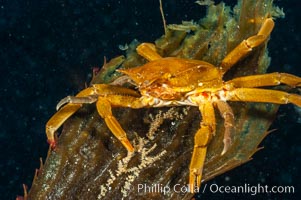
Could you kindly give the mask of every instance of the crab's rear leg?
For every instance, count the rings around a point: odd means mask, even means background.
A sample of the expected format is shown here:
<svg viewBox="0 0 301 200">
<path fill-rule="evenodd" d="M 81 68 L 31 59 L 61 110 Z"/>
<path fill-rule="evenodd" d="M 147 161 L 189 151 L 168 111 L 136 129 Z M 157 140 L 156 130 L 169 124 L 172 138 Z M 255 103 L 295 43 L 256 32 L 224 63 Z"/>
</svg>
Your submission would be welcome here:
<svg viewBox="0 0 301 200">
<path fill-rule="evenodd" d="M 200 187 L 204 162 L 206 157 L 207 147 L 208 144 L 213 134 L 215 134 L 215 125 L 216 127 L 214 109 L 212 103 L 208 102 L 204 104 L 201 104 L 199 107 L 202 117 L 201 127 L 200 128 L 195 135 L 194 140 L 194 147 L 191 161 L 190 166 L 189 185 L 190 191 L 192 193 L 194 193 L 195 189 Z"/>
<path fill-rule="evenodd" d="M 273 29 L 274 25 L 272 18 L 267 18 L 263 23 L 260 29 L 257 34 L 257 35 L 252 36 L 244 40 L 229 53 L 226 56 L 222 61 L 220 65 L 220 67 L 223 73 L 227 72 L 230 68 L 234 65 L 242 58 L 252 51 L 253 49 L 254 48 L 262 44 L 266 41 L 270 34 Z"/>
</svg>

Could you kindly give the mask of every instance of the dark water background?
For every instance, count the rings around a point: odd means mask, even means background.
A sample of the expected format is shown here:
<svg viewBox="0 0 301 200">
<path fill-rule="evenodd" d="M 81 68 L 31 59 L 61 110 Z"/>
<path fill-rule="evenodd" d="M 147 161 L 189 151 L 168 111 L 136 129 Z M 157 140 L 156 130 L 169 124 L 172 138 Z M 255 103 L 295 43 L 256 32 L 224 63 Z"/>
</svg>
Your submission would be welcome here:
<svg viewBox="0 0 301 200">
<path fill-rule="evenodd" d="M 39 157 L 45 158 L 48 147 L 44 130 L 45 123 L 54 112 L 56 103 L 62 98 L 71 94 L 75 94 L 85 86 L 85 82 L 89 82 L 92 66 L 102 66 L 104 55 L 109 59 L 124 52 L 118 49 L 119 44 L 129 43 L 135 38 L 141 41 L 153 41 L 163 34 L 163 29 L 158 0 L 127 0 L 123 1 L 97 0 L 88 1 L 66 0 L 1 0 L 0 5 L 0 147 L 1 162 L 0 167 L 0 199 L 15 199 L 16 195 L 23 195 L 22 182 L 30 187 L 35 169 L 39 167 Z M 215 183 L 219 185 L 257 185 L 258 183 L 271 186 L 278 185 L 284 186 L 291 185 L 295 187 L 295 194 L 283 195 L 262 194 L 255 196 L 247 194 L 241 196 L 228 194 L 213 194 L 209 192 L 197 196 L 203 199 L 263 199 L 297 199 L 301 192 L 300 176 L 301 158 L 301 110 L 298 116 L 294 105 L 281 106 L 278 117 L 272 127 L 279 129 L 264 140 L 262 145 L 266 148 L 257 153 L 252 161 L 225 174 L 209 182 L 208 185 Z M 287 18 L 277 20 L 275 29 L 272 34 L 269 49 L 273 61 L 268 71 L 278 71 L 291 73 L 301 76 L 301 49 L 300 34 L 301 4 L 299 0 L 276 0 L 275 4 L 283 7 Z M 205 15 L 205 10 L 194 3 L 194 0 L 163 0 L 167 23 L 179 23 L 183 20 L 198 19 Z M 237 1 L 225 1 L 232 5 Z"/>
</svg>

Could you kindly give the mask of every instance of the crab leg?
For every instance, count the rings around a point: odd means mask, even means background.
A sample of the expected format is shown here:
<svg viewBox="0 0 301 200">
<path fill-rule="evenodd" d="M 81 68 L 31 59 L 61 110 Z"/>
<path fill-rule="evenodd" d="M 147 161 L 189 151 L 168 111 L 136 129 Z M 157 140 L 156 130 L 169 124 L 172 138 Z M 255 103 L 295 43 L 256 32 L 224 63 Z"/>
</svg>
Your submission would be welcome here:
<svg viewBox="0 0 301 200">
<path fill-rule="evenodd" d="M 77 104 L 90 104 L 96 102 L 97 98 L 97 96 L 78 97 L 70 96 L 68 96 L 66 97 L 61 100 L 60 101 L 57 105 L 56 108 L 56 110 L 59 110 L 63 105 L 68 103 Z"/>
<path fill-rule="evenodd" d="M 239 87 L 241 88 L 243 87 L 248 88 L 253 87 L 272 86 L 276 85 L 285 84 L 294 87 L 300 87 L 301 85 L 301 78 L 293 75 L 292 74 L 282 73 L 275 72 L 275 73 L 266 74 L 258 75 L 254 75 L 242 77 L 235 78 L 225 83 L 227 84 L 231 84 L 235 87 Z"/>
<path fill-rule="evenodd" d="M 54 136 L 55 131 L 72 115 L 80 108 L 81 108 L 84 103 L 92 103 L 96 101 L 95 95 L 105 95 L 114 93 L 117 94 L 136 96 L 140 96 L 138 93 L 133 90 L 116 86 L 107 85 L 103 84 L 96 84 L 91 87 L 85 89 L 79 93 L 74 97 L 67 97 L 61 100 L 56 108 L 60 108 L 49 120 L 46 125 L 46 131 L 47 139 L 49 144 L 52 149 L 55 148 L 56 144 Z M 62 105 L 67 104 L 64 106 Z"/>
<path fill-rule="evenodd" d="M 225 129 L 223 143 L 224 143 L 224 147 L 221 154 L 222 156 L 228 150 L 231 144 L 231 134 L 233 130 L 234 120 L 234 115 L 232 109 L 229 105 L 229 104 L 223 101 L 218 101 L 217 100 L 216 105 L 221 115 L 224 120 L 224 125 Z"/>
<path fill-rule="evenodd" d="M 129 152 L 133 152 L 134 150 L 126 135 L 126 133 L 113 115 L 111 109 L 112 106 L 125 107 L 130 107 L 135 109 L 145 107 L 146 105 L 139 98 L 134 97 L 130 96 L 114 95 L 109 95 L 105 97 L 99 97 L 97 102 L 96 105 L 99 115 L 104 119 L 106 124 L 111 131 L 115 136 L 124 146 Z"/>
<path fill-rule="evenodd" d="M 97 110 L 100 116 L 104 119 L 106 124 L 111 131 L 115 136 L 124 146 L 127 150 L 127 151 L 132 152 L 134 151 L 134 147 L 131 144 L 126 135 L 126 133 L 122 128 L 116 119 L 113 115 L 111 109 L 111 103 L 104 97 L 99 97 L 99 98 L 96 104 Z"/>
<path fill-rule="evenodd" d="M 72 103 L 68 103 L 68 104 L 64 106 L 52 116 L 49 120 L 46 125 L 46 132 L 47 138 L 51 148 L 55 148 L 56 144 L 54 137 L 54 133 L 62 124 L 82 106 L 82 103 L 75 103 L 77 104 Z M 93 88 L 87 88 L 76 95 L 76 97 L 84 97 L 95 94 L 95 92 Z M 60 107 L 63 105 L 61 102 L 59 107 Z M 63 102 L 66 103 L 68 102 Z"/>
<path fill-rule="evenodd" d="M 203 104 L 199 105 L 199 109 L 201 113 L 202 117 L 201 127 L 200 128 L 195 135 L 194 140 L 194 146 L 190 167 L 189 184 L 190 192 L 193 193 L 195 189 L 200 187 L 202 175 L 203 167 L 206 156 L 207 146 L 211 138 L 215 133 L 215 126 L 216 126 L 214 110 L 212 103 L 208 102 Z"/>
<path fill-rule="evenodd" d="M 263 23 L 257 35 L 252 36 L 244 40 L 229 53 L 227 55 L 222 61 L 220 66 L 223 73 L 227 72 L 228 70 L 242 58 L 252 51 L 253 49 L 254 48 L 262 44 L 266 41 L 270 34 L 273 29 L 274 25 L 272 18 L 267 18 Z"/>
<path fill-rule="evenodd" d="M 143 43 L 139 45 L 136 49 L 137 53 L 141 56 L 148 60 L 149 61 L 157 60 L 158 59 L 163 58 L 156 52 L 156 48 L 154 44 L 150 43 Z"/>
<path fill-rule="evenodd" d="M 300 107 L 301 107 L 301 96 L 296 94 L 292 94 L 281 91 L 264 89 L 252 88 L 238 88 L 231 91 L 229 99 L 231 101 L 237 101 L 258 102 L 272 103 L 279 104 L 285 104 L 292 103 Z"/>
</svg>

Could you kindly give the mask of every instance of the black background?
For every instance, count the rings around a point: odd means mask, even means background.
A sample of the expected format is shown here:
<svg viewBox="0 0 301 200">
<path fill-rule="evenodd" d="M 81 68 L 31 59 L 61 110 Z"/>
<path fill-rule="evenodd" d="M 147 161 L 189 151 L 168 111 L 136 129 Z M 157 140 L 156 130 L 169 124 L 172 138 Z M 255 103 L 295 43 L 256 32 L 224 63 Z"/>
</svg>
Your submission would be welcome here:
<svg viewBox="0 0 301 200">
<path fill-rule="evenodd" d="M 124 53 L 117 47 L 131 42 L 135 38 L 141 41 L 153 41 L 164 33 L 160 12 L 158 0 L 126 0 L 122 1 L 98 0 L 87 1 L 67 0 L 30 0 L 1 0 L 0 5 L 0 141 L 0 152 L 1 159 L 0 168 L 1 178 L 0 199 L 15 199 L 17 195 L 23 195 L 22 182 L 30 187 L 35 169 L 39 167 L 39 157 L 45 158 L 48 148 L 44 128 L 47 121 L 54 112 L 56 103 L 65 96 L 75 94 L 85 87 L 85 83 L 90 80 L 92 68 L 96 66 L 102 66 L 104 55 L 109 59 Z M 230 194 L 214 194 L 208 191 L 198 196 L 202 199 L 229 199 L 235 197 L 247 199 L 296 199 L 300 195 L 301 137 L 301 110 L 292 105 L 281 107 L 277 118 L 272 127 L 278 129 L 263 141 L 264 149 L 257 153 L 252 161 L 225 174 L 209 182 L 207 187 L 214 183 L 221 185 L 255 185 L 260 184 L 269 186 L 280 185 L 291 185 L 295 187 L 295 194 L 283 195 L 262 194 L 255 196 L 248 194 L 241 196 Z M 300 25 L 301 2 L 297 0 L 283 1 L 277 0 L 275 4 L 284 8 L 286 19 L 278 19 L 269 44 L 269 51 L 272 58 L 272 62 L 269 71 L 278 71 L 291 73 L 301 76 Z M 167 23 L 179 23 L 183 20 L 199 19 L 205 15 L 205 8 L 195 4 L 193 0 L 163 0 Z M 233 6 L 237 1 L 224 1 Z"/>
</svg>

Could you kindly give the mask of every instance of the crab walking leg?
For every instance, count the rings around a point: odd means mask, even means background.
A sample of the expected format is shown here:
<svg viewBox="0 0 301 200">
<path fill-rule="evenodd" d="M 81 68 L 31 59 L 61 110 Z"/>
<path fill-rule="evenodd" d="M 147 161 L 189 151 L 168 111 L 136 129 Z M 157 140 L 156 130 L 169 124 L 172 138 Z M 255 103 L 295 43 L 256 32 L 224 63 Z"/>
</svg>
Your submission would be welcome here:
<svg viewBox="0 0 301 200">
<path fill-rule="evenodd" d="M 147 107 L 153 102 L 149 102 L 145 100 L 144 101 L 139 98 L 131 96 L 117 95 L 108 95 L 105 97 L 99 97 L 97 102 L 96 104 L 98 112 L 103 119 L 104 119 L 106 124 L 111 131 L 116 137 L 124 146 L 129 152 L 133 152 L 134 150 L 126 135 L 126 132 L 124 131 L 119 123 L 113 115 L 111 109 L 112 106 L 121 107 L 129 107 L 135 109 L 144 108 L 142 107 Z"/>
<path fill-rule="evenodd" d="M 134 108 L 138 108 L 145 107 L 145 104 L 142 103 L 139 98 L 129 96 L 115 95 L 109 95 L 105 97 L 99 97 L 97 102 L 96 105 L 98 112 L 103 119 L 104 119 L 106 124 L 111 131 L 115 136 L 124 146 L 129 152 L 133 152 L 134 150 L 133 146 L 131 144 L 126 135 L 126 133 L 113 115 L 111 109 L 111 105 L 116 106 L 129 107 Z"/>
<path fill-rule="evenodd" d="M 66 102 L 64 103 L 68 103 L 68 104 L 64 106 L 53 115 L 48 121 L 46 125 L 46 132 L 48 143 L 49 143 L 51 148 L 55 148 L 56 143 L 54 137 L 54 133 L 65 121 L 79 109 L 82 105 L 82 103 L 73 104 L 73 103 Z M 87 96 L 95 94 L 95 90 L 92 88 L 87 88 L 76 95 L 76 97 L 82 98 L 83 97 L 87 97 Z M 61 103 L 59 107 L 60 107 L 64 104 Z"/>
<path fill-rule="evenodd" d="M 114 94 L 129 95 L 137 97 L 141 95 L 140 94 L 133 90 L 119 86 L 114 85 L 98 84 L 94 84 L 92 87 L 85 89 L 89 91 L 89 93 L 87 94 L 86 93 L 82 94 L 80 93 L 74 97 L 75 96 L 68 96 L 64 98 L 57 104 L 56 109 L 59 110 L 63 105 L 68 103 L 81 104 L 90 104 L 96 102 L 98 98 L 98 95 L 107 95 Z M 91 96 L 83 96 L 85 95 L 90 95 Z"/>
<path fill-rule="evenodd" d="M 217 100 L 216 105 L 221 115 L 224 120 L 224 126 L 225 128 L 224 137 L 223 141 L 224 145 L 221 155 L 223 155 L 229 148 L 231 144 L 231 133 L 233 132 L 234 120 L 234 115 L 232 109 L 229 105 L 229 104 L 223 101 L 218 101 Z"/>
<path fill-rule="evenodd" d="M 230 101 L 236 101 L 257 102 L 273 103 L 277 104 L 286 104 L 291 103 L 301 107 L 301 96 L 296 94 L 293 94 L 281 91 L 265 89 L 251 88 L 239 88 L 232 90 L 230 95 L 229 98 Z"/>
<path fill-rule="evenodd" d="M 46 125 L 46 133 L 48 142 L 51 148 L 55 148 L 56 144 L 54 136 L 55 131 L 72 115 L 80 108 L 81 108 L 84 103 L 92 103 L 97 100 L 96 95 L 106 95 L 114 93 L 120 94 L 129 95 L 136 97 L 141 96 L 133 90 L 117 86 L 113 86 L 104 84 L 96 84 L 91 87 L 85 89 L 80 92 L 74 97 L 67 97 L 63 99 L 58 103 L 57 108 L 58 109 L 60 108 L 49 120 Z M 62 105 L 67 104 L 64 106 Z"/>
<path fill-rule="evenodd" d="M 202 175 L 203 167 L 206 156 L 207 146 L 211 138 L 215 133 L 215 126 L 216 126 L 214 110 L 213 106 L 211 102 L 209 102 L 199 105 L 199 109 L 201 113 L 202 117 L 201 126 L 200 128 L 195 135 L 194 140 L 194 146 L 190 167 L 189 184 L 190 192 L 193 193 L 196 188 L 195 186 L 200 187 Z M 195 184 L 196 181 L 196 186 Z"/>
<path fill-rule="evenodd" d="M 282 73 L 275 72 L 275 73 L 266 74 L 258 75 L 254 75 L 242 77 L 235 78 L 231 80 L 226 82 L 226 84 L 231 84 L 235 87 L 246 88 L 258 87 L 267 86 L 273 86 L 277 85 L 284 84 L 294 87 L 300 87 L 301 85 L 301 78 L 292 74 Z"/>
<path fill-rule="evenodd" d="M 156 52 L 156 48 L 154 44 L 150 43 L 143 43 L 139 45 L 136 49 L 137 53 L 141 56 L 148 60 L 149 61 L 157 60 L 161 58 L 163 58 Z"/>
<path fill-rule="evenodd" d="M 56 110 L 59 110 L 63 105 L 68 103 L 77 104 L 90 104 L 96 102 L 97 98 L 97 96 L 78 97 L 70 96 L 68 96 L 66 97 L 61 100 L 60 101 L 57 105 L 56 108 Z"/>
<path fill-rule="evenodd" d="M 271 18 L 267 18 L 263 23 L 260 29 L 257 34 L 257 35 L 252 36 L 244 40 L 229 53 L 222 61 L 220 66 L 223 73 L 227 72 L 228 70 L 242 58 L 252 51 L 253 49 L 254 48 L 260 45 L 265 42 L 273 29 L 274 25 L 274 23 L 272 19 Z"/>
<path fill-rule="evenodd" d="M 131 144 L 126 135 L 126 133 L 122 128 L 115 117 L 113 115 L 111 109 L 111 103 L 104 97 L 99 97 L 99 98 L 96 104 L 97 110 L 100 116 L 104 119 L 106 124 L 111 131 L 115 136 L 123 145 L 127 150 L 128 152 L 132 152 L 134 151 L 134 147 Z"/>
</svg>

